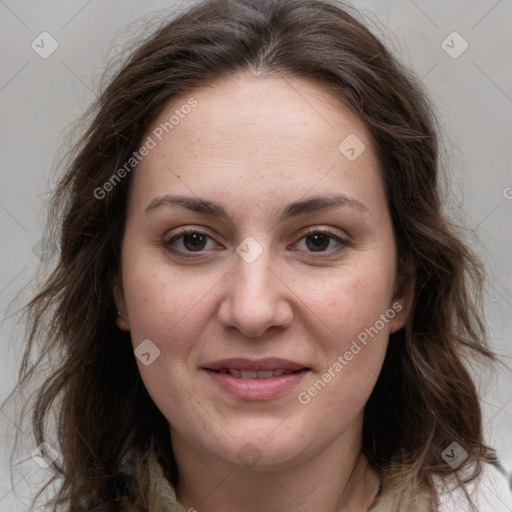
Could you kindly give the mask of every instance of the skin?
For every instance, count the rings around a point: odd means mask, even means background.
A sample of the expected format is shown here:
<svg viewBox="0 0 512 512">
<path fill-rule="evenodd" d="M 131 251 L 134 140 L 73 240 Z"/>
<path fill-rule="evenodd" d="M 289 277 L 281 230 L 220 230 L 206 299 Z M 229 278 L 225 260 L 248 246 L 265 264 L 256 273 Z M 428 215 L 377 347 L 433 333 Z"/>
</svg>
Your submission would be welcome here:
<svg viewBox="0 0 512 512">
<path fill-rule="evenodd" d="M 198 103 L 140 163 L 132 177 L 122 249 L 122 265 L 116 300 L 120 312 L 118 327 L 130 331 L 134 348 L 149 338 L 161 353 L 148 367 L 137 360 L 142 379 L 154 401 L 169 422 L 173 449 L 181 475 L 176 494 L 186 508 L 215 512 L 279 510 L 366 511 L 375 497 L 380 477 L 360 452 L 364 408 L 382 366 L 389 335 L 403 326 L 412 302 L 412 285 L 396 272 L 397 259 L 393 227 L 373 145 L 362 122 L 333 94 L 315 82 L 295 77 L 273 77 L 238 74 L 174 99 L 157 118 L 148 133 L 194 96 Z M 214 360 L 237 356 L 250 358 L 279 357 L 300 362 L 311 369 L 295 389 L 273 399 L 256 401 L 232 397 L 219 388 L 200 367 Z M 399 301 L 401 309 L 306 406 L 298 402 L 298 393 L 308 390 L 349 348 L 354 339 Z M 204 198 L 221 204 L 232 217 L 232 221 L 174 206 L 162 206 L 145 215 L 144 210 L 154 198 L 167 194 Z M 330 196 L 342 194 L 363 203 L 366 212 L 343 204 L 281 221 L 277 217 L 286 204 L 314 196 Z M 337 147 L 349 134 L 355 134 L 367 147 L 358 158 L 350 162 Z M 249 264 L 234 251 L 249 235 L 261 245 L 262 253 Z M 191 227 L 208 236 L 197 251 L 189 238 L 180 238 L 166 246 L 179 227 Z M 326 229 L 349 243 L 341 244 L 333 238 L 321 238 L 324 246 L 318 251 L 307 229 Z M 259 460 L 250 467 L 238 454 L 249 442 L 256 447 Z"/>
</svg>

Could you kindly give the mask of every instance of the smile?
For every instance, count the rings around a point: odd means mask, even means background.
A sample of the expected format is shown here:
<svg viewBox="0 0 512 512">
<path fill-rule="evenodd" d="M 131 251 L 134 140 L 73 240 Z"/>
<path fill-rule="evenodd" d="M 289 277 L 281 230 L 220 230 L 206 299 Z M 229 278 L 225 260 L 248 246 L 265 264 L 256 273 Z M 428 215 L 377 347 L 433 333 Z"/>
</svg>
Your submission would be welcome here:
<svg viewBox="0 0 512 512">
<path fill-rule="evenodd" d="M 228 374 L 234 377 L 244 379 L 266 379 L 274 377 L 278 377 L 284 375 L 288 375 L 296 372 L 288 369 L 265 370 L 263 371 L 243 370 L 235 368 L 231 368 L 227 369 L 224 368 L 217 371 L 221 374 Z"/>
</svg>

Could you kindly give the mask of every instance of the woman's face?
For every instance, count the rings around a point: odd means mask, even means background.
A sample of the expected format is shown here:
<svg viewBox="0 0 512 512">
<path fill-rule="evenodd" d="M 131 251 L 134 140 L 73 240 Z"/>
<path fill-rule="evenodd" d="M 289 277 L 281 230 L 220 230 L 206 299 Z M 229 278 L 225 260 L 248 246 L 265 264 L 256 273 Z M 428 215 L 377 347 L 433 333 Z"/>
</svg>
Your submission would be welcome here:
<svg viewBox="0 0 512 512">
<path fill-rule="evenodd" d="M 122 292 L 118 293 L 119 327 L 130 331 L 141 376 L 154 402 L 169 421 L 174 442 L 229 464 L 249 464 L 252 459 L 261 467 L 276 468 L 295 464 L 361 431 L 363 410 L 381 369 L 389 334 L 403 326 L 411 296 L 398 293 L 394 234 L 374 149 L 363 124 L 340 102 L 318 84 L 298 78 L 274 78 L 238 75 L 174 100 L 157 118 L 143 140 L 148 149 L 132 177 L 122 255 Z"/>
</svg>

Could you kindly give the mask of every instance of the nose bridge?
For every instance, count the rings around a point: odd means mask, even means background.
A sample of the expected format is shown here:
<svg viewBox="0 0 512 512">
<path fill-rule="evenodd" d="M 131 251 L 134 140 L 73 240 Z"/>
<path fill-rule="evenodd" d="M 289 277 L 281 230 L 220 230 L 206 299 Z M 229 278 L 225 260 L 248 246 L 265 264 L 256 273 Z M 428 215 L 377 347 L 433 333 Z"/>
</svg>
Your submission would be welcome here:
<svg viewBox="0 0 512 512">
<path fill-rule="evenodd" d="M 262 335 L 270 326 L 285 326 L 291 319 L 291 312 L 286 300 L 283 287 L 274 272 L 276 266 L 270 248 L 262 245 L 249 237 L 236 248 L 237 253 L 232 275 L 229 279 L 226 295 L 218 315 L 225 325 L 235 326 L 247 336 L 256 337 Z"/>
<path fill-rule="evenodd" d="M 241 297 L 260 296 L 263 300 L 263 293 L 266 292 L 268 296 L 273 289 L 271 280 L 274 275 L 272 271 L 272 258 L 269 249 L 264 249 L 261 254 L 256 256 L 253 260 L 247 260 L 240 256 L 236 264 L 236 271 L 237 279 L 235 283 L 235 291 L 240 292 Z"/>
<path fill-rule="evenodd" d="M 252 237 L 248 237 L 238 246 L 236 250 L 238 258 L 235 264 L 236 268 L 235 272 L 237 277 L 235 281 L 233 292 L 239 301 L 250 301 L 252 308 L 264 309 L 265 305 L 269 307 L 269 303 L 273 301 L 273 294 L 275 290 L 272 281 L 275 277 L 272 271 L 273 264 L 271 251 L 268 243 L 264 246 L 259 243 Z M 255 304 L 256 301 L 261 301 L 261 304 Z"/>
</svg>

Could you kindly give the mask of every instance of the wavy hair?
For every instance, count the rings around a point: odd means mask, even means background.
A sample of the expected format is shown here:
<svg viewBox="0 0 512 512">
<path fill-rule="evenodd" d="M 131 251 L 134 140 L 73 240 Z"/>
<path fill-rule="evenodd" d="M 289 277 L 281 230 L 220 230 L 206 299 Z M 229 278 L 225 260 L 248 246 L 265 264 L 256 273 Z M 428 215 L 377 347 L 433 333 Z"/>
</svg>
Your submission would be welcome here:
<svg viewBox="0 0 512 512">
<path fill-rule="evenodd" d="M 38 445 L 49 439 L 46 422 L 55 410 L 60 458 L 52 463 L 52 482 L 62 482 L 50 504 L 70 511 L 167 510 L 154 496 L 172 495 L 172 487 L 161 493 L 155 491 L 156 483 L 176 485 L 179 475 L 170 444 L 167 420 L 154 404 L 139 375 L 129 334 L 116 327 L 113 289 L 120 270 L 120 253 L 131 177 L 129 173 L 99 200 L 97 191 L 134 155 L 151 123 L 173 97 L 212 83 L 215 79 L 237 73 L 309 78 L 338 95 L 364 124 L 375 146 L 397 243 L 398 271 L 405 274 L 411 261 L 415 268 L 415 297 L 405 327 L 391 335 L 382 371 L 365 408 L 362 449 L 373 465 L 385 476 L 380 503 L 403 503 L 404 496 L 428 496 L 428 508 L 438 509 L 432 475 L 447 476 L 456 473 L 440 456 L 451 442 L 458 442 L 470 455 L 460 469 L 477 462 L 464 484 L 479 476 L 481 461 L 495 462 L 494 451 L 484 443 L 479 395 L 465 362 L 496 362 L 496 357 L 488 346 L 482 312 L 483 266 L 464 240 L 463 231 L 444 214 L 438 129 L 430 103 L 420 83 L 343 4 L 332 0 L 204 0 L 171 20 L 167 19 L 131 52 L 86 114 L 88 125 L 72 151 L 49 205 L 48 229 L 60 250 L 48 276 L 26 307 L 27 340 L 17 388 L 27 386 L 46 357 L 51 363 L 51 372 L 37 392 L 31 405 L 33 431 Z M 155 476 L 154 456 L 162 477 Z M 37 349 L 39 356 L 31 363 L 31 353 Z"/>
</svg>

